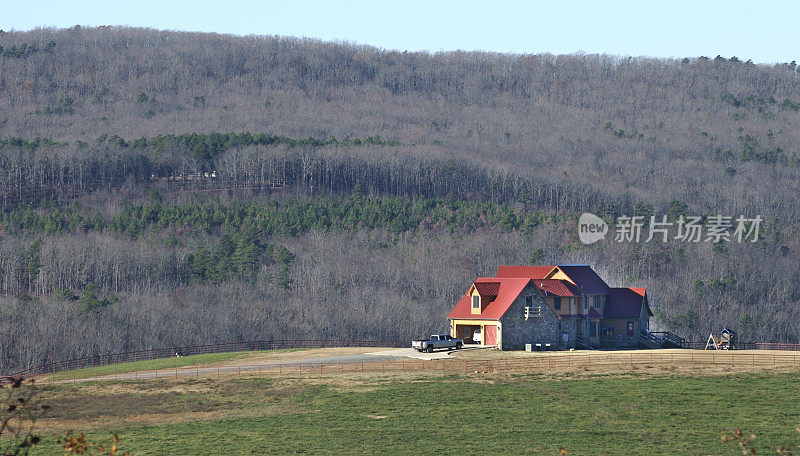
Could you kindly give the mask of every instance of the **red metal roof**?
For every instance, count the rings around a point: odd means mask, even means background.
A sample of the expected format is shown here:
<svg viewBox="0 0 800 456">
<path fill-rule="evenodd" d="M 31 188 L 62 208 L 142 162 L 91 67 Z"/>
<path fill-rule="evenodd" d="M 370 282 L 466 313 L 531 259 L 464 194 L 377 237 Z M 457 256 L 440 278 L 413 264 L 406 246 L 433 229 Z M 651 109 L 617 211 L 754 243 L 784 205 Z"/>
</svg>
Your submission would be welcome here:
<svg viewBox="0 0 800 456">
<path fill-rule="evenodd" d="M 447 317 L 451 319 L 484 319 L 499 320 L 530 281 L 530 278 L 478 278 L 475 282 L 475 284 L 491 282 L 499 283 L 499 288 L 496 297 L 493 301 L 483 308 L 482 314 L 472 314 L 471 309 L 471 300 L 469 294 L 465 293 Z"/>
<path fill-rule="evenodd" d="M 606 306 L 605 313 L 605 318 L 628 318 L 632 319 L 639 318 L 642 304 L 647 306 L 645 292 L 645 288 L 610 288 L 610 290 Z M 650 311 L 648 305 L 648 313 Z"/>
<path fill-rule="evenodd" d="M 484 297 L 487 296 L 497 296 L 499 292 L 500 282 L 495 281 L 491 282 L 476 281 L 475 286 L 480 296 Z"/>
<path fill-rule="evenodd" d="M 579 296 L 580 292 L 575 285 L 565 280 L 551 279 L 537 279 L 533 281 L 539 289 L 545 292 L 546 295 L 551 294 L 557 296 L 564 297 Z"/>
<path fill-rule="evenodd" d="M 543 279 L 555 266 L 499 266 L 498 268 L 497 277 L 520 278 Z"/>
<path fill-rule="evenodd" d="M 638 318 L 641 312 L 641 306 L 645 305 L 649 314 L 653 316 L 648 303 L 645 287 L 611 288 L 587 265 L 558 265 L 560 266 L 500 266 L 496 277 L 479 277 L 473 282 L 481 296 L 497 296 L 492 302 L 484 306 L 482 313 L 473 315 L 471 311 L 471 301 L 469 293 L 465 293 L 447 317 L 453 319 L 482 319 L 497 320 L 501 318 L 529 282 L 533 280 L 537 288 L 546 294 L 568 297 L 584 294 L 608 294 L 604 316 L 592 307 L 586 315 L 563 315 L 562 318 Z M 576 285 L 564 280 L 543 279 L 556 267 L 565 273 Z"/>
<path fill-rule="evenodd" d="M 646 292 L 646 288 L 644 287 L 629 287 L 631 290 L 643 297 L 644 297 Z"/>
<path fill-rule="evenodd" d="M 558 265 L 557 267 L 567 275 L 579 288 L 583 294 L 604 294 L 608 293 L 609 287 L 603 279 L 599 277 L 595 271 L 589 265 Z"/>
</svg>

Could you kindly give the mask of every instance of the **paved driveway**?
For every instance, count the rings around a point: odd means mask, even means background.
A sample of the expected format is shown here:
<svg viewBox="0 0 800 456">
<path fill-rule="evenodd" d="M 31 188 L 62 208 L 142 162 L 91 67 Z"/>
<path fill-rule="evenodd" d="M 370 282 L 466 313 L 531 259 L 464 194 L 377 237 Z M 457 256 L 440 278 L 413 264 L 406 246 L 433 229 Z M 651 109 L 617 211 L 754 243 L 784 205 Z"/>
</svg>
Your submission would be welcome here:
<svg viewBox="0 0 800 456">
<path fill-rule="evenodd" d="M 410 347 L 408 348 L 396 348 L 367 353 L 370 355 L 374 355 L 390 357 L 403 357 L 415 359 L 427 360 L 448 359 L 451 353 L 453 353 L 457 351 L 444 349 L 437 350 L 432 353 L 422 352 L 418 352 Z M 484 349 L 489 347 L 476 345 L 469 345 L 463 347 L 460 351 L 469 350 Z"/>
</svg>

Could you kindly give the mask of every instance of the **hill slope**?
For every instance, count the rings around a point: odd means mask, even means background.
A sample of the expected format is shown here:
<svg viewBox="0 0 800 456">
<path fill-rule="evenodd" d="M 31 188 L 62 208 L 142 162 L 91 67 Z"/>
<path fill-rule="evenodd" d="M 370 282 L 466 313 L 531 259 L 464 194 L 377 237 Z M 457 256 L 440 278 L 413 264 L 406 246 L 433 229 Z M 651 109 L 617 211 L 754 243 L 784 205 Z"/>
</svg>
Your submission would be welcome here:
<svg viewBox="0 0 800 456">
<path fill-rule="evenodd" d="M 590 262 L 614 285 L 648 285 L 660 324 L 695 339 L 725 324 L 739 329 L 746 340 L 798 340 L 798 172 L 800 168 L 800 80 L 794 65 L 759 66 L 732 58 L 640 59 L 591 55 L 510 55 L 453 52 L 430 55 L 279 37 L 240 37 L 121 28 L 75 29 L 0 34 L 0 202 L 4 208 L 0 254 L 2 333 L 0 371 L 56 358 L 160 346 L 275 337 L 362 337 L 405 338 L 442 328 L 444 314 L 474 276 L 491 274 L 498 264 Z M 754 244 L 669 243 L 581 245 L 575 235 L 576 215 L 593 211 L 612 221 L 623 215 L 763 215 L 762 239 Z"/>
</svg>

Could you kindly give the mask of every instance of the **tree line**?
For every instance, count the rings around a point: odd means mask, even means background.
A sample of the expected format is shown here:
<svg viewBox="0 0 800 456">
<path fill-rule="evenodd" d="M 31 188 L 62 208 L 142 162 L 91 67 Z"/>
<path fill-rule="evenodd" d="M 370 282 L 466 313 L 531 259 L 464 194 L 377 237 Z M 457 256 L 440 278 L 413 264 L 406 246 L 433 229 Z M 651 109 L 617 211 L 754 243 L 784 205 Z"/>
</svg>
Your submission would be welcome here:
<svg viewBox="0 0 800 456">
<path fill-rule="evenodd" d="M 797 341 L 800 196 L 798 157 L 800 153 L 800 80 L 795 62 L 761 66 L 738 57 L 656 59 L 601 55 L 513 55 L 476 52 L 421 53 L 281 37 L 240 37 L 113 27 L 75 29 L 0 33 L 1 49 L 25 53 L 0 59 L 0 370 L 60 358 L 142 348 L 267 338 L 327 337 L 406 338 L 443 330 L 443 317 L 474 277 L 492 274 L 500 264 L 590 263 L 614 285 L 647 285 L 656 315 L 653 324 L 695 339 L 729 325 L 749 341 Z M 621 216 L 738 215 L 764 217 L 762 236 L 755 244 L 668 243 L 581 245 L 575 234 L 576 217 L 592 211 L 612 223 Z"/>
</svg>

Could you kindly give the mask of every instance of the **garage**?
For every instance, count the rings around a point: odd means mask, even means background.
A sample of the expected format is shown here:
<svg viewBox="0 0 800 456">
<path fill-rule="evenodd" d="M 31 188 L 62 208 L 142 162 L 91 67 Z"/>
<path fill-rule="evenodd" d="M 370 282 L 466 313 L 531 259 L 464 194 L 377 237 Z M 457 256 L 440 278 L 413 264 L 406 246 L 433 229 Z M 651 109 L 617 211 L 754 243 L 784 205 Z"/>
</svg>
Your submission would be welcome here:
<svg viewBox="0 0 800 456">
<path fill-rule="evenodd" d="M 451 334 L 454 337 L 461 338 L 465 344 L 497 345 L 499 337 L 498 334 L 498 322 L 495 320 L 472 320 L 460 319 L 452 321 Z"/>
<path fill-rule="evenodd" d="M 457 324 L 456 329 L 454 336 L 462 339 L 465 344 L 480 344 L 481 342 L 480 337 L 481 325 L 465 325 Z M 478 339 L 473 339 L 477 330 L 478 332 Z"/>
</svg>

